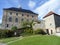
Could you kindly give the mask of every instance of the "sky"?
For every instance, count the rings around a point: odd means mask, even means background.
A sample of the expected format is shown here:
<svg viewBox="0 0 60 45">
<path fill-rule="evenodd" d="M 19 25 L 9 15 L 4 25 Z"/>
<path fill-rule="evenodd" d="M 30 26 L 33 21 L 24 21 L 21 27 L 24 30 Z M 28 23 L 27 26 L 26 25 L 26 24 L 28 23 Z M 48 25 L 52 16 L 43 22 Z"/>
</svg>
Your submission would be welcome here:
<svg viewBox="0 0 60 45">
<path fill-rule="evenodd" d="M 16 8 L 19 8 L 20 7 L 24 9 L 30 10 L 38 14 L 38 19 L 43 19 L 43 18 L 48 12 L 52 11 L 58 14 L 60 14 L 60 3 L 59 5 L 60 1 L 60 0 L 0 0 L 0 23 L 2 23 L 3 12 L 3 8 L 18 7 Z"/>
</svg>

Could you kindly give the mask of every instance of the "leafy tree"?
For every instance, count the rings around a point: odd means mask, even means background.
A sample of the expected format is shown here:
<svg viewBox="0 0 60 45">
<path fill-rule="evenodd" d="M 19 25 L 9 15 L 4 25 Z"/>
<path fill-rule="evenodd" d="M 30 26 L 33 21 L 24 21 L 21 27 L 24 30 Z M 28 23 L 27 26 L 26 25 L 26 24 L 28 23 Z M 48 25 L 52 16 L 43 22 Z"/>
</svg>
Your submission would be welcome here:
<svg viewBox="0 0 60 45">
<path fill-rule="evenodd" d="M 13 30 L 17 30 L 17 28 L 18 27 L 14 26 L 10 29 Z"/>
<path fill-rule="evenodd" d="M 22 27 L 30 27 L 30 29 L 34 29 L 32 28 L 33 24 L 33 21 L 29 22 L 26 21 L 22 23 Z"/>
<path fill-rule="evenodd" d="M 24 29 L 24 33 L 28 33 L 27 34 L 29 33 L 32 34 L 33 33 L 33 29 L 32 26 L 33 22 L 28 22 L 26 21 L 22 23 L 22 28 L 26 28 Z"/>
</svg>

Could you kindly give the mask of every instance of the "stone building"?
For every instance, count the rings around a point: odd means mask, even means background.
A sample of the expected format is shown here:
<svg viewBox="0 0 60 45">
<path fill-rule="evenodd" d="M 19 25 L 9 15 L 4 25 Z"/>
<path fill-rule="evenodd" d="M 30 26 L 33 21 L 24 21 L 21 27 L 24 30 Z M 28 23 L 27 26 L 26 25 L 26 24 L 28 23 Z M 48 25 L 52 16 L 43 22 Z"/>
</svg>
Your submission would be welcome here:
<svg viewBox="0 0 60 45">
<path fill-rule="evenodd" d="M 13 26 L 17 26 L 15 27 L 21 28 L 21 24 L 24 20 L 25 21 L 29 22 L 38 20 L 38 14 L 35 13 L 29 10 L 24 9 L 20 8 L 10 7 L 12 8 L 4 8 L 3 10 L 3 14 L 2 25 L 3 29 L 11 29 L 12 27 Z"/>
<path fill-rule="evenodd" d="M 45 24 L 44 20 L 40 20 L 40 23 L 36 22 L 35 21 L 35 25 L 33 25 L 33 28 L 34 30 L 41 29 L 45 30 L 45 26 L 44 22 Z"/>
<path fill-rule="evenodd" d="M 53 35 L 60 35 L 60 15 L 57 14 L 51 11 L 52 12 L 49 12 L 45 17 L 44 15 L 43 19 L 45 23 L 45 29 L 48 34 Z"/>
</svg>

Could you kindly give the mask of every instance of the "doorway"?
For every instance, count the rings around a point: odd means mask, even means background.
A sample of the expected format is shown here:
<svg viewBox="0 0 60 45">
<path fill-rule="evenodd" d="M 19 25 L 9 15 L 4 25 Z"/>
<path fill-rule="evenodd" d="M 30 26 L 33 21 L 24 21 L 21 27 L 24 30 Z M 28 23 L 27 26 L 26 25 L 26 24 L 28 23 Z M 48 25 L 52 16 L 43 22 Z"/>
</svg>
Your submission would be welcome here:
<svg viewBox="0 0 60 45">
<path fill-rule="evenodd" d="M 49 31 L 50 30 L 46 29 L 47 34 L 49 35 Z"/>
</svg>

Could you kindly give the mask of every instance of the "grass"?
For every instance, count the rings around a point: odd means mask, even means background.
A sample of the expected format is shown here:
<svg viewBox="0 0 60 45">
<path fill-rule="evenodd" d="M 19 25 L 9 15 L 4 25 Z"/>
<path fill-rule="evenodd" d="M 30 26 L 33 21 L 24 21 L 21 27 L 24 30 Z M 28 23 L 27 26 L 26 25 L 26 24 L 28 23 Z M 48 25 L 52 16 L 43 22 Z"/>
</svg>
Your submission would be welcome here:
<svg viewBox="0 0 60 45">
<path fill-rule="evenodd" d="M 44 36 L 40 35 L 35 35 L 37 36 L 32 36 L 26 37 L 21 40 L 17 41 L 13 43 L 8 44 L 10 45 L 60 45 L 60 37 L 54 36 L 47 36 L 49 35 Z"/>
<path fill-rule="evenodd" d="M 9 38 L 6 38 L 0 39 L 0 43 L 6 43 L 12 41 L 19 39 L 19 37 L 13 37 Z"/>
<path fill-rule="evenodd" d="M 18 40 L 19 41 L 14 42 L 7 45 L 60 45 L 60 37 L 57 37 L 57 36 L 50 36 L 50 35 L 33 35 L 33 36 L 27 36 L 27 37 L 23 37 L 23 39 L 22 40 Z M 4 42 L 7 43 L 8 41 L 13 41 L 14 40 L 20 39 L 20 37 L 17 37 L 17 38 L 16 37 L 13 37 L 13 38 L 6 38 L 6 39 L 2 39 L 3 41 L 2 42 Z M 0 39 L 0 40 L 2 40 Z M 1 42 L 1 41 L 0 42 Z"/>
</svg>

